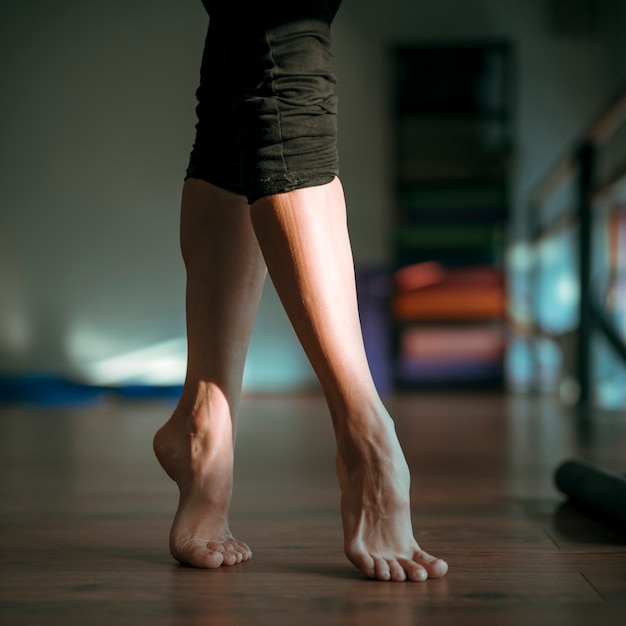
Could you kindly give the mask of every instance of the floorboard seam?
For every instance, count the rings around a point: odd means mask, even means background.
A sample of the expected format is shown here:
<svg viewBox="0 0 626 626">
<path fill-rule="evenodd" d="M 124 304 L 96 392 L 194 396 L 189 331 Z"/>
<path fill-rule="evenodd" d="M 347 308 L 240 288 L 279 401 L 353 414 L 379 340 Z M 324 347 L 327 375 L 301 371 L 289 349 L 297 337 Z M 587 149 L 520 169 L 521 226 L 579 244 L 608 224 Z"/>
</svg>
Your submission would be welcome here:
<svg viewBox="0 0 626 626">
<path fill-rule="evenodd" d="M 607 601 L 606 600 L 602 594 L 588 578 L 583 572 L 579 572 L 581 576 L 588 584 L 594 591 L 601 600 L 603 603 Z"/>
<path fill-rule="evenodd" d="M 546 535 L 551 542 L 555 545 L 558 550 L 562 550 L 559 544 L 547 529 L 543 529 L 544 534 Z"/>
</svg>

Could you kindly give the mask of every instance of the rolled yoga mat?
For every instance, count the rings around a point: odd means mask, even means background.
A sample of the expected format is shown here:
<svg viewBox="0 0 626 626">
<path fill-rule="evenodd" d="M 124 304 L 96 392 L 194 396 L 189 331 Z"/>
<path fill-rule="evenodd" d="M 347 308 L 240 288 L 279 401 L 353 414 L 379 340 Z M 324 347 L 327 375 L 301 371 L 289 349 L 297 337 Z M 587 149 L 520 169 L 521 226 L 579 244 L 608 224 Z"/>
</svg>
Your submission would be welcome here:
<svg viewBox="0 0 626 626">
<path fill-rule="evenodd" d="M 626 532 L 626 477 L 583 460 L 574 459 L 563 462 L 556 470 L 554 479 L 558 489 L 568 496 L 573 504 L 591 515 L 616 524 Z"/>
</svg>

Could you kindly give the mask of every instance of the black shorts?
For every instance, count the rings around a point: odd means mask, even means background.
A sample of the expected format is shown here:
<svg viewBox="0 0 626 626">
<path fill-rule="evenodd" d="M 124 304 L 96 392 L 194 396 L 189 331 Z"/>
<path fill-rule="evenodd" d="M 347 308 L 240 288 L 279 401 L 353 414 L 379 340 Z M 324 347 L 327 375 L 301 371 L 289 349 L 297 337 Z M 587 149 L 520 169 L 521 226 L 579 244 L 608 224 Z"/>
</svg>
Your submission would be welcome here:
<svg viewBox="0 0 626 626">
<path fill-rule="evenodd" d="M 250 203 L 263 196 L 330 182 L 338 174 L 337 137 L 337 103 L 329 27 L 341 0 L 206 0 L 205 5 L 211 15 L 201 67 L 200 85 L 196 93 L 198 122 L 186 178 L 198 178 L 247 197 Z"/>
</svg>

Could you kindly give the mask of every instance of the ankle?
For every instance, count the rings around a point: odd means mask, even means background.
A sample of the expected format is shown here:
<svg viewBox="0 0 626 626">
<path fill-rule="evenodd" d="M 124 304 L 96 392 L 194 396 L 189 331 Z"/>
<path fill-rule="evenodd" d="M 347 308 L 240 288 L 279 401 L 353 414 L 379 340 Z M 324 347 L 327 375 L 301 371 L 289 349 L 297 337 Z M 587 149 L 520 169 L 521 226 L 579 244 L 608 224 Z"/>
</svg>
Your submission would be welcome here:
<svg viewBox="0 0 626 626">
<path fill-rule="evenodd" d="M 335 405 L 330 408 L 333 423 L 338 443 L 355 444 L 365 443 L 371 440 L 388 439 L 390 431 L 395 433 L 395 424 L 379 397 L 368 400 L 360 400 L 351 405 L 345 404 L 339 408 Z"/>
<path fill-rule="evenodd" d="M 170 420 L 184 427 L 192 432 L 196 432 L 214 428 L 220 424 L 227 423 L 231 424 L 236 413 L 236 408 L 219 387 L 213 383 L 205 381 L 197 381 L 193 384 L 185 383 L 182 394 Z"/>
</svg>

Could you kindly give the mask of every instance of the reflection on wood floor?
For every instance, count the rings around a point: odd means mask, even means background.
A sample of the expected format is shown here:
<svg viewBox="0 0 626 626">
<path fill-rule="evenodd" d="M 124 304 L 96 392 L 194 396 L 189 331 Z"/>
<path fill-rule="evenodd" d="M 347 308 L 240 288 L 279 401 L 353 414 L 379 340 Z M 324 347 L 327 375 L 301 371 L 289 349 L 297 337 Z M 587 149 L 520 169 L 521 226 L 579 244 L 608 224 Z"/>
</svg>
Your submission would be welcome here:
<svg viewBox="0 0 626 626">
<path fill-rule="evenodd" d="M 167 537 L 177 493 L 152 456 L 151 437 L 172 407 L 163 403 L 109 403 L 95 407 L 69 410 L 1 409 L 0 416 L 0 623 L 7 626 L 148 624 L 155 625 L 370 625 L 403 626 L 545 624 L 556 625 L 625 624 L 626 606 L 626 536 L 568 507 L 551 483 L 554 469 L 564 458 L 579 456 L 623 472 L 626 464 L 626 427 L 623 414 L 596 414 L 586 423 L 551 398 L 451 394 L 445 395 L 408 395 L 387 399 L 412 470 L 414 523 L 422 547 L 450 561 L 450 572 L 445 579 L 412 584 L 367 581 L 343 556 L 332 432 L 322 399 L 316 396 L 250 397 L 243 402 L 238 438 L 236 484 L 231 523 L 234 533 L 249 543 L 255 554 L 249 563 L 210 572 L 177 566 L 167 551 Z"/>
</svg>

